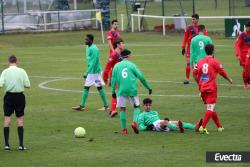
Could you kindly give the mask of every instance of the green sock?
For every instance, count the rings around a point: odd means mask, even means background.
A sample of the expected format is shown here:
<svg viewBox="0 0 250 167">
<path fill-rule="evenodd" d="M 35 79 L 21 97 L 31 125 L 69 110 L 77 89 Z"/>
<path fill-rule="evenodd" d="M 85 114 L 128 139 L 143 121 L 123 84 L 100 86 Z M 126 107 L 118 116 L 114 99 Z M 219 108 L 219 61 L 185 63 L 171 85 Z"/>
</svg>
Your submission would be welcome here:
<svg viewBox="0 0 250 167">
<path fill-rule="evenodd" d="M 83 92 L 82 93 L 82 99 L 80 105 L 80 106 L 85 107 L 86 100 L 88 96 L 89 92 L 89 89 L 84 88 Z"/>
<path fill-rule="evenodd" d="M 133 121 L 137 123 L 138 117 L 140 113 L 140 108 L 134 108 L 133 113 Z"/>
<path fill-rule="evenodd" d="M 107 102 L 105 93 L 104 89 L 102 89 L 98 90 L 99 93 L 104 105 L 104 107 L 108 107 L 108 102 Z"/>
<path fill-rule="evenodd" d="M 182 122 L 183 128 L 186 129 L 195 129 L 195 125 L 190 123 L 184 122 Z"/>
<path fill-rule="evenodd" d="M 179 129 L 177 125 L 176 124 L 168 123 L 167 127 L 171 130 L 174 131 L 174 130 L 178 130 Z"/>
<path fill-rule="evenodd" d="M 122 127 L 122 129 L 126 129 L 126 115 L 125 111 L 121 111 L 120 114 L 120 119 Z"/>
</svg>

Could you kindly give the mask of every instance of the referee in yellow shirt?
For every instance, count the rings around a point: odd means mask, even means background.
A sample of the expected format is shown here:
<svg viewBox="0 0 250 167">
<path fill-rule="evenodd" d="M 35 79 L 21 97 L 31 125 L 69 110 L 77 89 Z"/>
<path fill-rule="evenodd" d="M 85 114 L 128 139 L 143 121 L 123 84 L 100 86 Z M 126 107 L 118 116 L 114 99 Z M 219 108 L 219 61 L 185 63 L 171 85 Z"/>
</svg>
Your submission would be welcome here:
<svg viewBox="0 0 250 167">
<path fill-rule="evenodd" d="M 0 87 L 4 87 L 5 89 L 4 104 L 3 109 L 4 107 L 4 135 L 5 143 L 4 150 L 10 150 L 9 139 L 9 129 L 11 122 L 11 115 L 15 112 L 16 117 L 18 134 L 19 138 L 19 145 L 18 150 L 24 151 L 26 149 L 23 144 L 23 135 L 24 131 L 23 124 L 24 113 L 25 103 L 24 88 L 29 88 L 30 86 L 30 82 L 27 74 L 25 70 L 21 68 L 17 67 L 17 58 L 13 55 L 11 55 L 8 60 L 9 62 L 9 67 L 2 72 L 0 78 Z"/>
</svg>

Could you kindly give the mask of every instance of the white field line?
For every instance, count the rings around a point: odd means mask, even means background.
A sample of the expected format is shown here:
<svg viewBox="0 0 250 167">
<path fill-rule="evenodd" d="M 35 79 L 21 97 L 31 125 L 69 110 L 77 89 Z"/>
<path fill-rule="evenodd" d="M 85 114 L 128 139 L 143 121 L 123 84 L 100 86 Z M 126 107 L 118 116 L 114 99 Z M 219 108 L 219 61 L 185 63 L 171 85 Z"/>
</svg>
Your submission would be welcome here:
<svg viewBox="0 0 250 167">
<path fill-rule="evenodd" d="M 78 79 L 80 78 L 67 78 L 57 77 L 57 79 L 48 80 L 40 83 L 39 82 L 38 87 L 42 89 L 55 91 L 64 92 L 81 93 L 83 92 L 79 90 L 62 89 L 58 88 L 52 88 L 47 86 L 45 86 L 49 83 L 65 80 Z M 167 95 L 157 94 L 153 94 L 149 96 L 162 97 L 195 97 L 195 98 L 200 96 L 196 95 L 192 95 L 188 94 L 184 95 L 179 94 L 178 96 L 178 94 L 174 95 Z M 220 96 L 218 97 L 225 98 L 236 98 L 245 99 L 249 97 L 241 96 Z M 98 92 L 96 91 L 90 91 L 90 93 L 94 94 L 98 94 Z M 146 96 L 149 94 L 138 94 L 141 96 Z M 41 78 L 45 78 L 46 77 L 32 76 L 33 77 Z M 111 94 L 111 92 L 107 92 L 107 94 Z M 51 76 L 50 78 L 52 78 Z"/>
</svg>

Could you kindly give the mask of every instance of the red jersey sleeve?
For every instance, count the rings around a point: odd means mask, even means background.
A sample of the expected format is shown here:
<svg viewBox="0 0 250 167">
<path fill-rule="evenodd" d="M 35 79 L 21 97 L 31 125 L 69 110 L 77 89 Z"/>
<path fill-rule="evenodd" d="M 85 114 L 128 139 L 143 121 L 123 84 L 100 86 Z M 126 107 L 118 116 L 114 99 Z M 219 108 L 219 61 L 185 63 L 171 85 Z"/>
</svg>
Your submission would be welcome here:
<svg viewBox="0 0 250 167">
<path fill-rule="evenodd" d="M 109 73 L 112 68 L 113 68 L 115 64 L 115 60 L 113 54 L 109 57 L 109 58 L 104 69 L 103 74 L 103 79 L 105 83 L 108 83 Z"/>
<path fill-rule="evenodd" d="M 190 33 L 189 26 L 188 26 L 185 31 L 182 43 L 182 48 L 185 48 L 189 38 Z"/>
<path fill-rule="evenodd" d="M 213 63 L 217 72 L 222 76 L 225 78 L 226 76 L 227 78 L 227 74 L 222 65 L 218 60 L 214 60 L 214 63 Z"/>
</svg>

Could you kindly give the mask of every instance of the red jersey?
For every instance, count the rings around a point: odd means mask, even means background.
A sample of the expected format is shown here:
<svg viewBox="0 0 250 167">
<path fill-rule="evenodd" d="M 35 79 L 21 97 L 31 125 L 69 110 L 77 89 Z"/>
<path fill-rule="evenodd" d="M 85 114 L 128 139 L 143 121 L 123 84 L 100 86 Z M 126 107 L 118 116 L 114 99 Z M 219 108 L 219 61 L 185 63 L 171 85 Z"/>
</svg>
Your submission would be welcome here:
<svg viewBox="0 0 250 167">
<path fill-rule="evenodd" d="M 109 74 L 109 72 L 111 76 L 112 76 L 112 72 L 110 73 L 110 70 L 112 70 L 115 64 L 119 62 L 123 59 L 119 52 L 115 50 L 109 57 L 105 67 L 104 70 L 103 75 L 103 79 L 106 84 L 108 82 Z"/>
<path fill-rule="evenodd" d="M 193 75 L 197 76 L 197 81 L 199 88 L 200 92 L 217 92 L 216 78 L 218 73 L 222 76 L 227 78 L 227 74 L 219 61 L 215 59 L 211 56 L 206 56 L 206 57 L 198 61 L 194 68 L 193 73 Z"/>
<path fill-rule="evenodd" d="M 239 56 L 240 60 L 240 65 L 243 66 L 245 65 L 246 57 L 247 54 L 249 49 L 250 49 L 250 32 L 246 33 L 248 32 L 242 32 L 238 37 L 236 42 L 235 44 L 236 56 Z"/>
<path fill-rule="evenodd" d="M 109 29 L 111 30 L 107 32 L 107 40 L 111 40 L 112 46 L 114 43 L 115 39 L 119 39 L 120 37 L 120 35 L 119 31 L 114 31 L 113 29 Z M 110 56 L 112 54 L 112 50 L 110 48 Z"/>
<path fill-rule="evenodd" d="M 186 48 L 186 44 L 187 45 L 187 49 L 186 51 L 187 55 L 190 55 L 190 46 L 192 38 L 196 36 L 197 34 L 198 36 L 198 25 L 190 24 L 192 25 L 187 26 L 186 30 L 185 31 L 182 43 L 182 48 Z M 207 36 L 208 35 L 206 30 L 205 32 L 204 30 L 203 34 Z"/>
</svg>

